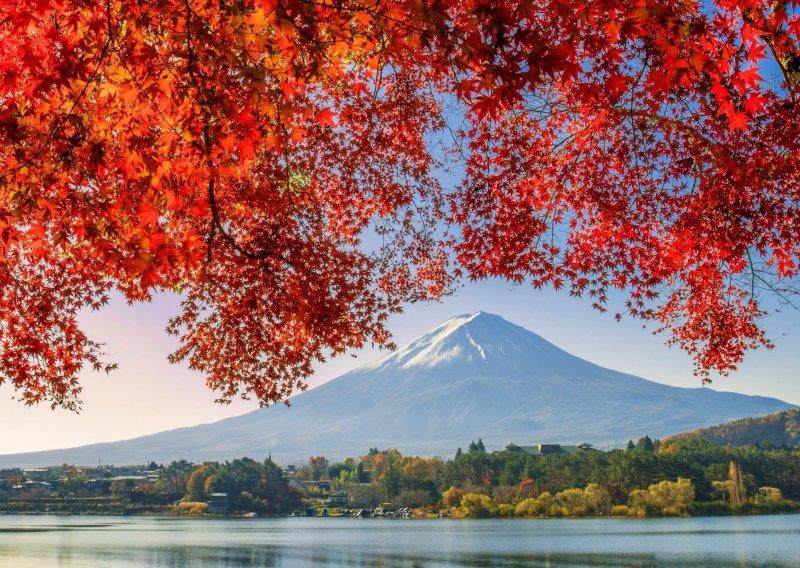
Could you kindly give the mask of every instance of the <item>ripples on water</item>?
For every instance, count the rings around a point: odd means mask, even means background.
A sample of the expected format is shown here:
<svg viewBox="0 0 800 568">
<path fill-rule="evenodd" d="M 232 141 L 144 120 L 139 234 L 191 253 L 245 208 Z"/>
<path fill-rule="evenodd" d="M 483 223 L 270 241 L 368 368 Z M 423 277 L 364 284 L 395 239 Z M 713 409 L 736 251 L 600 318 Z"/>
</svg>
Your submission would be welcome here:
<svg viewBox="0 0 800 568">
<path fill-rule="evenodd" d="M 334 566 L 359 566 L 380 568 L 455 567 L 651 567 L 800 567 L 800 516 L 670 519 L 502 520 L 474 521 L 440 520 L 318 519 L 204 519 L 0 516 L 0 568 L 109 568 L 191 567 L 210 568 Z"/>
</svg>

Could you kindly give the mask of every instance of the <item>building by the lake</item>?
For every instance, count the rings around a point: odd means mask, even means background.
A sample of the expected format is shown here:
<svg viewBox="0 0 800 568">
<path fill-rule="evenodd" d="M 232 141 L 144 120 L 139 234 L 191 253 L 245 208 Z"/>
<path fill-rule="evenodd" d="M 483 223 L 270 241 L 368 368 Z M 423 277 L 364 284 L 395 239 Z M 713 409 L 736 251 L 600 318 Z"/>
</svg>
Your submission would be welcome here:
<svg viewBox="0 0 800 568">
<path fill-rule="evenodd" d="M 224 515 L 228 513 L 231 505 L 229 495 L 226 493 L 213 493 L 209 496 L 208 507 L 208 514 L 217 514 Z"/>
<path fill-rule="evenodd" d="M 564 454 L 580 454 L 598 450 L 594 448 L 592 444 L 584 443 L 576 445 L 546 444 L 541 444 L 526 446 L 521 446 L 517 445 L 512 442 L 505 447 L 505 451 L 517 453 L 523 453 L 527 455 L 541 455 Z"/>
</svg>

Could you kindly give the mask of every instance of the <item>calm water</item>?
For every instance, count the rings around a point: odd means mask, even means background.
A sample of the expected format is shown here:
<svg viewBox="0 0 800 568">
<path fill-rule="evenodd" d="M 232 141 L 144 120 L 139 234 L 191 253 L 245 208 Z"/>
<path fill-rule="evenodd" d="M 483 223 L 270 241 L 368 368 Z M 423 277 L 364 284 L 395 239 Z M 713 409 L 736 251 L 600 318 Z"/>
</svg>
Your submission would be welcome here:
<svg viewBox="0 0 800 568">
<path fill-rule="evenodd" d="M 453 520 L 281 518 L 277 519 L 205 519 L 82 517 L 0 516 L 0 568 L 186 567 L 211 568 L 325 566 L 414 567 L 487 566 L 510 567 L 526 566 L 559 567 L 663 566 L 674 567 L 783 566 L 800 567 L 800 515 L 785 516 L 672 519 L 651 519 L 459 521 Z"/>
</svg>

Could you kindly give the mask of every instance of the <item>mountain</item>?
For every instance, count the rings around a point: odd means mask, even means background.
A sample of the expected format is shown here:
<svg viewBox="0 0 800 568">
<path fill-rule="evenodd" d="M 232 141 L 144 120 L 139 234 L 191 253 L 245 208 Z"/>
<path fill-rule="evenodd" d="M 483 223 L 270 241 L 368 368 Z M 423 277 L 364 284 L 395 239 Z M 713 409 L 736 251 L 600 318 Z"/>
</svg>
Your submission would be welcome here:
<svg viewBox="0 0 800 568">
<path fill-rule="evenodd" d="M 588 442 L 600 447 L 616 445 L 645 434 L 657 438 L 679 431 L 712 425 L 746 416 L 763 415 L 793 407 L 777 399 L 714 391 L 708 388 L 676 388 L 607 369 L 566 353 L 534 333 L 491 314 L 480 312 L 453 318 L 419 338 L 376 361 L 293 398 L 291 407 L 270 407 L 214 423 L 163 432 L 126 441 L 98 444 L 70 449 L 0 456 L 0 466 L 31 466 L 60 463 L 140 463 L 185 458 L 198 461 L 248 456 L 257 459 L 270 455 L 282 463 L 300 462 L 315 454 L 335 458 L 363 455 L 370 447 L 385 448 L 395 447 L 405 454 L 450 456 L 457 448 L 480 436 L 491 451 L 512 442 L 520 444 Z"/>
<path fill-rule="evenodd" d="M 722 445 L 742 446 L 757 443 L 768 443 L 777 446 L 785 445 L 792 447 L 800 446 L 800 410 L 789 410 L 756 418 L 747 418 L 711 427 L 699 429 L 670 436 L 667 440 L 690 438 L 698 438 Z"/>
</svg>

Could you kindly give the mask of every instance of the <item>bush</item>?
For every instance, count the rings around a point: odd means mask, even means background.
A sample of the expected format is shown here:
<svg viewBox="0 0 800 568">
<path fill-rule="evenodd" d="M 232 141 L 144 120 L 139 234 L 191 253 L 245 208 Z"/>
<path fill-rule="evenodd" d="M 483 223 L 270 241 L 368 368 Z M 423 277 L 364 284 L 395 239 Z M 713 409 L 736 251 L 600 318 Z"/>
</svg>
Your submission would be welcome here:
<svg viewBox="0 0 800 568">
<path fill-rule="evenodd" d="M 548 492 L 544 492 L 535 498 L 528 498 L 521 501 L 515 509 L 515 514 L 518 516 L 543 516 L 548 515 L 551 508 L 554 505 L 555 501 L 552 495 Z"/>
<path fill-rule="evenodd" d="M 484 518 L 492 516 L 494 509 L 491 499 L 487 495 L 470 493 L 464 495 L 461 501 L 460 507 L 465 517 L 470 518 Z"/>
<path fill-rule="evenodd" d="M 568 489 L 557 494 L 555 498 L 564 511 L 561 513 L 566 516 L 607 515 L 611 508 L 611 500 L 607 491 L 595 483 L 587 485 L 586 489 Z"/>
<path fill-rule="evenodd" d="M 760 487 L 754 497 L 755 503 L 760 504 L 776 503 L 782 501 L 783 499 L 780 489 L 772 487 Z"/>
<path fill-rule="evenodd" d="M 616 505 L 611 508 L 610 513 L 611 516 L 620 517 L 633 515 L 635 513 L 628 506 L 624 505 Z"/>
<path fill-rule="evenodd" d="M 515 510 L 515 515 L 520 517 L 535 516 L 539 513 L 536 512 L 536 499 L 532 498 L 526 498 L 521 501 L 516 505 Z"/>
<path fill-rule="evenodd" d="M 632 510 L 639 512 L 645 513 L 653 508 L 651 504 L 651 497 L 648 491 L 640 489 L 636 489 L 631 492 L 629 496 L 629 505 Z"/>
<path fill-rule="evenodd" d="M 587 515 L 588 511 L 587 503 L 585 501 L 584 491 L 581 489 L 574 488 L 559 492 L 555 497 L 557 503 L 565 510 L 566 516 L 576 516 L 581 517 Z"/>
<path fill-rule="evenodd" d="M 630 493 L 629 506 L 640 514 L 648 516 L 661 514 L 666 515 L 684 515 L 688 513 L 689 506 L 693 503 L 695 494 L 694 487 L 691 480 L 679 477 L 677 481 L 665 481 L 649 486 L 648 490 L 637 489 Z"/>
<path fill-rule="evenodd" d="M 668 515 L 685 515 L 690 504 L 694 501 L 695 493 L 694 487 L 691 480 L 683 478 L 678 478 L 676 482 L 667 481 L 663 481 L 658 484 L 649 486 L 649 491 L 653 500 L 653 504 L 660 509 L 663 514 Z"/>
<path fill-rule="evenodd" d="M 445 506 L 450 508 L 459 506 L 463 497 L 465 494 L 465 492 L 461 490 L 454 487 L 450 487 L 450 489 L 446 490 L 442 495 L 442 501 Z"/>
<path fill-rule="evenodd" d="M 497 506 L 496 513 L 498 517 L 513 517 L 515 514 L 515 506 L 508 503 L 502 503 Z"/>
<path fill-rule="evenodd" d="M 608 515 L 611 509 L 611 497 L 606 489 L 594 483 L 590 483 L 584 490 L 584 496 L 589 514 L 596 515 Z"/>
<path fill-rule="evenodd" d="M 208 513 L 208 504 L 204 502 L 179 502 L 174 508 L 174 513 L 180 515 L 203 515 Z"/>
</svg>

